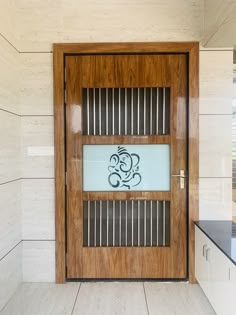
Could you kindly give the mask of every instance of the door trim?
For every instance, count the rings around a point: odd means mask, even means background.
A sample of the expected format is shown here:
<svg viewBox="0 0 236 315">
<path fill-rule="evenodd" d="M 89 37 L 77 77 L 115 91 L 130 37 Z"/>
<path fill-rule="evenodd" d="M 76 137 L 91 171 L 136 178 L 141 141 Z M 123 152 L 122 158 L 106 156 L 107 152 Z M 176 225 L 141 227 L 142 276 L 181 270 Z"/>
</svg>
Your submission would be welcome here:
<svg viewBox="0 0 236 315">
<path fill-rule="evenodd" d="M 65 237 L 66 233 L 66 203 L 65 186 L 66 182 L 65 173 L 65 116 L 64 73 L 64 61 L 65 55 L 72 54 L 115 54 L 130 53 L 134 54 L 147 53 L 184 53 L 188 55 L 188 155 L 189 182 L 188 199 L 188 259 L 189 283 L 195 283 L 195 244 L 194 221 L 198 220 L 199 212 L 198 198 L 199 172 L 199 42 L 163 42 L 153 43 L 90 43 L 68 44 L 53 44 L 53 67 L 54 89 L 54 120 L 55 172 L 55 222 L 56 244 L 56 283 L 65 283 L 66 279 L 66 241 Z"/>
</svg>

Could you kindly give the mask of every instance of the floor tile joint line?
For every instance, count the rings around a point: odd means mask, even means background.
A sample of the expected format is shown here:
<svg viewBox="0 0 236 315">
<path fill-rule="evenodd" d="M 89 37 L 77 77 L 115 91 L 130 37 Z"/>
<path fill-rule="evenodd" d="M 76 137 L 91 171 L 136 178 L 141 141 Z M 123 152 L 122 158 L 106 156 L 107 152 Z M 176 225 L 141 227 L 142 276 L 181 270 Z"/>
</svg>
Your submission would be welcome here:
<svg viewBox="0 0 236 315">
<path fill-rule="evenodd" d="M 17 293 L 19 289 L 23 284 L 23 282 L 21 282 L 16 288 L 14 291 L 14 292 L 10 297 L 2 308 L 1 310 L 0 308 L 0 315 L 2 311 L 7 307 L 10 302 L 14 297 Z"/>
<path fill-rule="evenodd" d="M 145 283 L 143 281 L 143 286 L 144 294 L 146 305 L 148 315 L 150 314 L 149 311 L 148 303 L 146 293 L 145 287 Z"/>
<path fill-rule="evenodd" d="M 80 283 L 76 296 L 75 300 L 71 314 L 72 315 L 73 315 L 75 307 L 78 297 L 82 283 Z"/>
</svg>

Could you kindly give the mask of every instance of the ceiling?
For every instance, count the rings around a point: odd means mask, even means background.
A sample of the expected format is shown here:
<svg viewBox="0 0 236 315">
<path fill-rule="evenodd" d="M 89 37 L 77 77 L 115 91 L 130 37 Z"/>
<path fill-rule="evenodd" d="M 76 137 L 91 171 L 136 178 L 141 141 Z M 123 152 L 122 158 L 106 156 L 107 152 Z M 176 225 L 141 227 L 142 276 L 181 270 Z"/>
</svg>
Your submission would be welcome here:
<svg viewBox="0 0 236 315">
<path fill-rule="evenodd" d="M 232 47 L 236 48 L 236 0 L 204 0 L 204 35 L 202 40 L 202 44 L 206 47 Z"/>
</svg>

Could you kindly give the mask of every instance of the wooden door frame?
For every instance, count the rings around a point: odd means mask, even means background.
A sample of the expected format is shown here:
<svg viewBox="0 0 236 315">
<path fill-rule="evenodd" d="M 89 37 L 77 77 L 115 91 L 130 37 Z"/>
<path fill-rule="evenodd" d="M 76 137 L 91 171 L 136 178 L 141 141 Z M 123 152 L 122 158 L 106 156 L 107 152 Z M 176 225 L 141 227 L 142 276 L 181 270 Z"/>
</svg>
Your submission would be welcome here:
<svg viewBox="0 0 236 315">
<path fill-rule="evenodd" d="M 66 55 L 101 54 L 117 54 L 130 53 L 134 54 L 147 53 L 185 53 L 188 57 L 188 173 L 189 179 L 188 202 L 188 271 L 190 283 L 195 283 L 195 248 L 194 221 L 198 219 L 199 214 L 198 197 L 199 173 L 199 42 L 162 42 L 154 43 L 90 43 L 68 44 L 53 44 L 53 66 L 54 88 L 54 134 L 55 156 L 55 221 L 56 243 L 56 283 L 65 283 L 66 279 L 66 215 L 66 206 L 65 186 L 66 182 L 65 173 L 65 167 L 66 163 L 65 156 L 65 113 L 64 109 L 65 105 L 64 86 L 64 60 Z"/>
</svg>

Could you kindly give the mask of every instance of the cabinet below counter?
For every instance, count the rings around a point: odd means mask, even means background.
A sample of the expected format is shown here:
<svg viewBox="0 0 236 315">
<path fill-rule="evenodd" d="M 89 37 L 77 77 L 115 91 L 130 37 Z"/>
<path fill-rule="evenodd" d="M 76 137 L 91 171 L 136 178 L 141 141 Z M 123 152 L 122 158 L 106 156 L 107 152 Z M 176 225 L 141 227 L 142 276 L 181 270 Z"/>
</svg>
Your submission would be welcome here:
<svg viewBox="0 0 236 315">
<path fill-rule="evenodd" d="M 236 258 L 233 225 L 231 221 L 198 221 L 195 225 L 195 275 L 199 284 L 208 298 L 211 304 L 218 315 L 231 315 L 236 314 L 235 298 L 236 294 Z"/>
<path fill-rule="evenodd" d="M 236 265 L 236 223 L 232 221 L 196 221 L 195 224 L 219 249 L 220 250 L 232 261 L 232 263 Z"/>
</svg>

